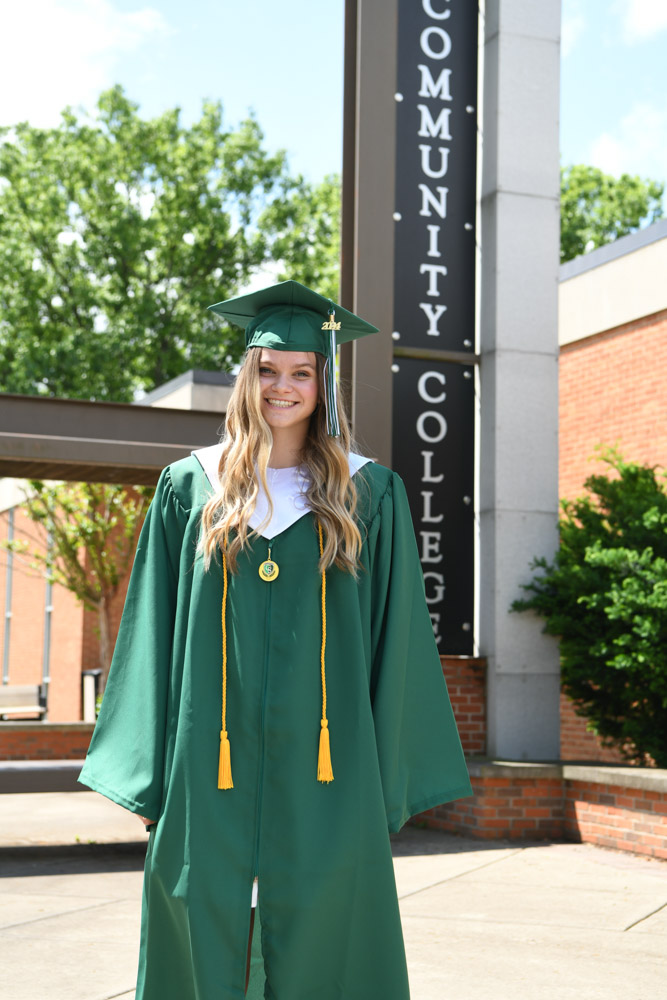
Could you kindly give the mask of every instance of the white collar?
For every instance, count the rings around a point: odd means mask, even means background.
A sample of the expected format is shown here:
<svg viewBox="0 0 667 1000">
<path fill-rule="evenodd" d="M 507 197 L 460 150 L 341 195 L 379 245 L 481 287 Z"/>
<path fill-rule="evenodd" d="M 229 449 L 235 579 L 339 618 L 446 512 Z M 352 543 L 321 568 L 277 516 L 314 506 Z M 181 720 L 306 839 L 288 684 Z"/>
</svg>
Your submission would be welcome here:
<svg viewBox="0 0 667 1000">
<path fill-rule="evenodd" d="M 261 533 L 263 537 L 272 538 L 284 531 L 308 512 L 308 507 L 301 492 L 303 479 L 299 467 L 288 469 L 269 469 L 269 486 L 276 488 L 271 490 L 274 509 L 271 521 L 263 527 Z M 222 449 L 222 442 L 202 449 L 194 450 L 192 454 L 200 464 L 209 482 L 216 492 L 220 487 L 218 470 Z M 255 509 L 249 523 L 251 528 L 257 528 L 265 519 L 268 513 L 268 505 L 266 496 L 260 484 L 260 489 Z M 351 452 L 347 457 L 351 476 L 372 459 Z"/>
</svg>

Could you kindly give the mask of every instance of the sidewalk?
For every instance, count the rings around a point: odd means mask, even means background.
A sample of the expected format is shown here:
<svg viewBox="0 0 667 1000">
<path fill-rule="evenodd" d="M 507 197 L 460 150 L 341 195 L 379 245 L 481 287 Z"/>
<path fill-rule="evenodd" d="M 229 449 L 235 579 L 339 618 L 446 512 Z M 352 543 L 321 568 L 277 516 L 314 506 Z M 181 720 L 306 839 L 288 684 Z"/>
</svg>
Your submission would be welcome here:
<svg viewBox="0 0 667 1000">
<path fill-rule="evenodd" d="M 408 827 L 393 841 L 413 1000 L 652 1000 L 665 995 L 667 964 L 667 864 L 583 845 L 486 843 Z M 93 793 L 0 795 L 0 962 L 3 1000 L 132 1000 L 136 966 L 144 834 L 137 819 Z"/>
</svg>

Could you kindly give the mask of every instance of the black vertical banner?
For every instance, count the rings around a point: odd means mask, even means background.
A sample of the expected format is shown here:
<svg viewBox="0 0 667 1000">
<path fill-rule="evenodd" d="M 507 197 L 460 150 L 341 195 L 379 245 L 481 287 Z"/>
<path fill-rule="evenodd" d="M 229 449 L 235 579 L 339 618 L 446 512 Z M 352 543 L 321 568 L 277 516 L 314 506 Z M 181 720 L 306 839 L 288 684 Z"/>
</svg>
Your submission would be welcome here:
<svg viewBox="0 0 667 1000">
<path fill-rule="evenodd" d="M 437 363 L 400 357 L 394 379 L 393 441 L 394 467 L 404 480 L 408 494 L 424 576 L 426 596 L 440 653 L 471 655 L 474 589 L 474 366 L 454 363 Z"/>
<path fill-rule="evenodd" d="M 440 652 L 450 654 L 473 653 L 474 571 L 474 408 L 476 158 L 478 9 L 471 0 L 399 0 L 396 118 L 396 180 L 395 213 L 393 466 L 405 480 L 419 546 L 429 607 Z M 451 361 L 437 356 L 438 351 L 457 356 Z"/>
</svg>

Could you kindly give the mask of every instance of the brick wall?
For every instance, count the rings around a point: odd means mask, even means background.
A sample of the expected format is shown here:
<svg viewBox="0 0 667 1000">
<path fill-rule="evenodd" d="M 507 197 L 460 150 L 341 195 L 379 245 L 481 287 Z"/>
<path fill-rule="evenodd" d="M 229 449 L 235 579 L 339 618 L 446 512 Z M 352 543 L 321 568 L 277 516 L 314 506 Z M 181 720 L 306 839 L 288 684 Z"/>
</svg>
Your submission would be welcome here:
<svg viewBox="0 0 667 1000">
<path fill-rule="evenodd" d="M 43 575 L 37 570 L 32 568 L 30 556 L 16 553 L 13 557 L 11 617 L 10 622 L 9 681 L 16 684 L 40 684 L 42 677 L 42 661 L 44 626 L 45 584 Z M 21 542 L 30 542 L 33 537 L 41 538 L 39 531 L 18 507 L 14 513 L 14 540 Z M 0 574 L 0 598 L 3 614 L 0 620 L 0 649 L 4 648 L 6 571 Z M 8 538 L 8 512 L 3 512 L 0 523 L 3 541 Z M 4 571 L 8 553 L 2 549 L 2 562 Z"/>
<path fill-rule="evenodd" d="M 598 444 L 616 445 L 627 460 L 667 466 L 667 379 L 663 376 L 667 368 L 667 311 L 663 311 L 564 346 L 560 350 L 559 375 L 559 496 L 570 500 L 583 493 L 583 483 L 588 476 L 605 468 L 599 461 L 591 459 Z M 561 759 L 611 762 L 622 762 L 622 757 L 617 751 L 604 748 L 595 736 L 586 730 L 586 720 L 576 714 L 568 698 L 561 698 Z"/>
<path fill-rule="evenodd" d="M 0 761 L 25 760 L 62 760 L 83 759 L 87 752 L 94 725 L 85 722 L 62 724 L 47 722 L 0 722 Z"/>
<path fill-rule="evenodd" d="M 568 839 L 660 858 L 667 859 L 667 771 L 605 765 L 551 765 L 486 762 L 468 762 L 474 796 L 428 810 L 412 821 L 419 825 L 483 839 L 537 840 L 542 839 Z"/>
<path fill-rule="evenodd" d="M 667 381 L 664 376 L 667 366 L 667 310 L 565 346 L 560 351 L 559 374 L 559 496 L 572 499 L 583 492 L 583 482 L 590 475 L 603 469 L 598 461 L 589 461 L 597 444 L 616 445 L 627 460 L 667 465 Z"/>
<path fill-rule="evenodd" d="M 585 718 L 577 715 L 572 702 L 565 694 L 561 693 L 560 701 L 561 739 L 561 759 L 565 761 L 582 761 L 613 763 L 624 764 L 624 759 L 617 749 L 603 747 L 597 736 L 586 729 L 587 722 Z"/>
<path fill-rule="evenodd" d="M 455 718 L 464 752 L 469 756 L 484 755 L 486 751 L 486 659 L 461 656 L 441 656 L 441 661 Z"/>
<path fill-rule="evenodd" d="M 667 860 L 667 794 L 647 786 L 636 788 L 592 781 L 579 780 L 566 782 L 564 810 L 564 833 L 570 839 L 594 843 L 602 846 L 644 854 Z"/>
<path fill-rule="evenodd" d="M 48 720 L 56 722 L 79 721 L 82 713 L 81 670 L 98 668 L 100 664 L 98 621 L 97 613 L 83 609 L 69 591 L 56 584 L 52 591 L 51 638 L 49 663 Z M 10 640 L 9 682 L 16 684 L 40 684 L 42 679 L 44 638 L 46 584 L 43 575 L 30 567 L 31 557 L 15 554 L 13 564 L 12 609 Z M 25 540 L 45 551 L 45 535 L 39 526 L 35 525 L 18 506 L 14 511 L 14 537 L 18 540 Z M 130 574 L 128 570 L 111 605 L 111 642 L 115 642 L 124 604 Z M 0 549 L 0 654 L 3 647 L 5 622 L 6 552 Z M 6 539 L 8 534 L 8 511 L 0 513 L 0 538 Z"/>
<path fill-rule="evenodd" d="M 562 779 L 548 766 L 541 769 L 535 764 L 530 776 L 520 777 L 497 770 L 497 765 L 483 765 L 481 773 L 478 765 L 469 765 L 474 796 L 429 810 L 418 818 L 426 826 L 452 833 L 463 833 L 481 839 L 553 839 L 563 836 L 562 809 Z"/>
<path fill-rule="evenodd" d="M 41 570 L 31 568 L 32 557 L 16 553 L 13 558 L 12 613 L 10 631 L 9 684 L 41 684 L 43 671 L 46 583 Z M 50 683 L 48 698 L 48 716 L 50 721 L 68 721 L 80 719 L 81 713 L 80 667 L 83 611 L 71 593 L 55 583 L 52 592 L 51 637 L 49 664 Z M 41 528 L 33 523 L 18 506 L 14 511 L 14 538 L 28 542 L 33 547 L 45 552 L 45 536 Z M 5 624 L 6 550 L 0 551 L 0 652 L 3 648 Z M 0 536 L 4 541 L 8 536 L 8 511 L 0 513 Z"/>
<path fill-rule="evenodd" d="M 80 720 L 82 712 L 81 669 L 81 652 L 83 629 L 83 610 L 71 593 L 63 588 L 53 586 L 53 610 L 51 619 L 50 670 L 51 679 L 48 695 L 48 720 L 54 722 L 68 722 Z"/>
</svg>

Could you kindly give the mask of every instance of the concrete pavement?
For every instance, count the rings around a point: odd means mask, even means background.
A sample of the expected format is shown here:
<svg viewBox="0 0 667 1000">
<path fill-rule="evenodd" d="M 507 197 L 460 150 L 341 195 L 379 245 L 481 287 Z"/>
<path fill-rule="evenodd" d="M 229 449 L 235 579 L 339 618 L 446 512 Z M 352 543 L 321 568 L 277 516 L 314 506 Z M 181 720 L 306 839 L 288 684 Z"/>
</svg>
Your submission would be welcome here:
<svg viewBox="0 0 667 1000">
<path fill-rule="evenodd" d="M 409 827 L 393 840 L 398 891 L 400 896 L 413 1000 L 639 1000 L 660 1000 L 667 992 L 667 864 L 584 845 L 485 843 Z M 137 953 L 144 834 L 137 819 L 92 792 L 0 795 L 0 995 L 6 1000 L 132 1000 Z"/>
</svg>

